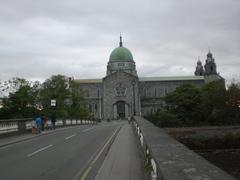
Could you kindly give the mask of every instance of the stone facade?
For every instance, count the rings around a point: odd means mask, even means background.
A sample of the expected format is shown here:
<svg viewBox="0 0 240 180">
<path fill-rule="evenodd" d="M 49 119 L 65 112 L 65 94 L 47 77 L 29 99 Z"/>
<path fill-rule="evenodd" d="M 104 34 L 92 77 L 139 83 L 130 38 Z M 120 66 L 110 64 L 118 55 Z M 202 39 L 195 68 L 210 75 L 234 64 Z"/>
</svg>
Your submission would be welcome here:
<svg viewBox="0 0 240 180">
<path fill-rule="evenodd" d="M 103 88 L 101 80 L 100 79 L 98 80 L 89 82 L 88 80 L 87 82 L 81 81 L 79 83 L 80 87 L 83 91 L 85 96 L 84 98 L 86 103 L 88 107 L 90 112 L 92 113 L 95 118 L 102 119 L 103 115 L 102 116 L 103 100 Z"/>
<path fill-rule="evenodd" d="M 122 118 L 126 118 L 131 116 L 134 114 L 139 115 L 140 113 L 140 106 L 139 95 L 138 90 L 139 92 L 138 84 L 139 82 L 137 77 L 132 75 L 128 73 L 122 72 L 120 71 L 107 76 L 103 79 L 103 110 L 104 118 L 115 119 Z M 123 107 L 120 106 L 125 106 Z"/>
<path fill-rule="evenodd" d="M 186 83 L 190 83 L 201 87 L 205 82 L 209 82 L 218 79 L 224 79 L 216 73 L 216 65 L 212 55 L 208 53 L 205 67 L 208 74 L 204 74 L 200 61 L 198 61 L 198 65 L 195 72 L 195 76 L 160 77 L 138 77 L 134 60 L 130 51 L 122 45 L 122 38 L 120 37 L 119 47 L 115 48 L 112 52 L 108 63 L 106 76 L 102 79 L 79 79 L 74 81 L 79 82 L 79 87 L 85 91 L 85 101 L 94 117 L 98 119 L 126 119 L 134 115 L 145 115 L 149 113 L 153 113 L 161 110 L 164 105 L 163 97 L 168 93 L 173 91 L 180 85 Z"/>
<path fill-rule="evenodd" d="M 161 110 L 165 104 L 164 103 L 163 97 L 167 94 L 173 91 L 180 85 L 187 83 L 193 84 L 197 86 L 200 86 L 204 84 L 204 78 L 201 76 L 197 77 L 191 76 L 184 76 L 186 77 L 181 77 L 180 80 L 175 80 L 178 78 L 174 77 L 170 78 L 171 77 L 159 78 L 140 78 L 140 91 L 141 111 L 142 115 L 145 115 L 149 113 L 154 113 Z"/>
</svg>

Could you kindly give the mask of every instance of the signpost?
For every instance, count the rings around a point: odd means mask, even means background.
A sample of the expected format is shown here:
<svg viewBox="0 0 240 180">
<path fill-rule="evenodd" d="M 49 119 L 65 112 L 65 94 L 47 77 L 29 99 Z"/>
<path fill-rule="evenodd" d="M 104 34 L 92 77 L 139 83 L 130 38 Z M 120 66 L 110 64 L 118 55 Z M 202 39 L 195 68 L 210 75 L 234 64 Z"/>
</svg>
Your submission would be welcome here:
<svg viewBox="0 0 240 180">
<path fill-rule="evenodd" d="M 51 106 L 52 112 L 51 119 L 52 125 L 52 129 L 55 129 L 56 113 L 55 110 L 56 112 L 56 99 L 51 99 Z"/>
<path fill-rule="evenodd" d="M 56 107 L 56 99 L 51 99 L 51 107 Z"/>
</svg>

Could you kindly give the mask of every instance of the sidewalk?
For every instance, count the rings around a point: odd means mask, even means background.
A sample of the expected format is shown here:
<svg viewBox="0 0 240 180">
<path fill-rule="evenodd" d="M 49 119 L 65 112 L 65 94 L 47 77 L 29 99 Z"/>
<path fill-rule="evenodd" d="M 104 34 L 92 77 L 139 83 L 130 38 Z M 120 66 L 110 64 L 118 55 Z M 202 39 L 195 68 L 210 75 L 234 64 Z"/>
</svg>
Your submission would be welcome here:
<svg viewBox="0 0 240 180">
<path fill-rule="evenodd" d="M 126 124 L 122 126 L 122 127 L 111 147 L 97 175 L 96 176 L 95 180 L 143 180 L 144 178 L 142 163 L 139 150 L 137 144 L 137 140 L 133 132 L 132 127 L 128 124 Z"/>
<path fill-rule="evenodd" d="M 12 136 L 10 137 L 6 137 L 0 138 L 0 147 L 1 147 L 17 143 L 23 141 L 33 138 L 37 136 L 39 136 L 39 135 L 28 133 L 27 134 L 17 135 Z"/>
</svg>

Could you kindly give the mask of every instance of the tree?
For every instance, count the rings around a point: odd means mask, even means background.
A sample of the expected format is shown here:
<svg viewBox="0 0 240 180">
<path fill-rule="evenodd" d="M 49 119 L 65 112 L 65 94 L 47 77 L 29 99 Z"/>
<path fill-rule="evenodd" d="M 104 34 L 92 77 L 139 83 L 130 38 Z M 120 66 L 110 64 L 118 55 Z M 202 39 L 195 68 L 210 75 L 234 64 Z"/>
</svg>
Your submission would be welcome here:
<svg viewBox="0 0 240 180">
<path fill-rule="evenodd" d="M 13 78 L 12 80 L 8 81 L 7 88 L 8 86 L 11 91 L 8 96 L 8 97 L 3 98 L 2 103 L 3 107 L 1 109 L 0 113 L 0 117 L 1 119 L 8 118 L 22 118 L 33 117 L 36 113 L 36 109 L 35 102 L 38 91 L 36 87 L 31 84 L 31 82 L 21 78 Z"/>
<path fill-rule="evenodd" d="M 213 125 L 217 125 L 224 124 L 226 116 L 227 116 L 226 102 L 227 101 L 226 90 L 225 85 L 223 81 L 219 80 L 220 81 L 214 81 L 210 83 L 205 84 L 202 88 L 201 91 L 201 107 L 200 105 L 201 113 L 202 114 L 204 119 L 210 124 Z"/>
<path fill-rule="evenodd" d="M 43 83 L 40 91 L 40 95 L 38 101 L 38 102 L 43 108 L 46 115 L 50 116 L 53 110 L 50 103 L 51 101 L 51 99 L 56 99 L 57 105 L 54 110 L 55 112 L 56 110 L 56 114 L 58 117 L 62 117 L 64 118 L 68 116 L 67 105 L 66 100 L 68 99 L 69 95 L 69 84 L 68 79 L 66 76 L 62 75 L 56 75 L 52 76 Z"/>
<path fill-rule="evenodd" d="M 83 96 L 84 92 L 81 90 L 79 86 L 74 80 L 63 75 L 56 75 L 52 76 L 43 83 L 40 91 L 40 95 L 38 99 L 38 104 L 40 104 L 43 108 L 46 115 L 49 116 L 53 113 L 56 113 L 57 117 L 66 118 L 85 118 L 89 117 L 89 112 L 86 107 L 84 101 Z M 56 107 L 51 107 L 50 103 L 52 99 L 56 99 Z"/>
<path fill-rule="evenodd" d="M 83 96 L 84 96 L 84 91 L 81 89 L 79 87 L 78 83 L 77 83 L 72 79 L 70 79 L 70 87 L 69 106 L 69 110 L 68 110 L 70 118 L 88 118 L 89 116 L 89 111 L 85 104 Z"/>
<path fill-rule="evenodd" d="M 227 93 L 227 101 L 226 103 L 228 111 L 228 118 L 227 120 L 233 124 L 240 124 L 240 84 L 236 84 L 232 83 L 228 88 Z"/>
<path fill-rule="evenodd" d="M 180 123 L 182 122 L 178 120 L 175 114 L 165 111 L 161 111 L 159 112 L 158 112 L 154 114 L 149 114 L 146 116 L 146 120 L 147 119 L 157 126 L 160 127 L 178 127 L 184 125 L 184 124 Z"/>
<path fill-rule="evenodd" d="M 201 102 L 200 99 L 200 92 L 199 88 L 195 87 L 194 85 L 188 84 L 184 84 L 176 88 L 176 90 L 166 95 L 164 99 L 166 103 L 166 107 L 167 112 L 171 113 L 176 115 L 177 119 L 184 125 L 193 125 L 200 119 L 199 106 Z"/>
<path fill-rule="evenodd" d="M 231 125 L 240 124 L 240 85 L 232 83 L 226 91 L 225 85 L 223 81 L 213 81 L 213 82 L 205 84 L 200 88 L 194 86 L 189 84 L 185 84 L 177 87 L 175 91 L 168 94 L 165 98 L 166 105 L 163 111 L 159 113 L 153 114 L 148 117 L 152 122 L 161 127 L 164 126 L 191 126 L 214 125 Z"/>
</svg>

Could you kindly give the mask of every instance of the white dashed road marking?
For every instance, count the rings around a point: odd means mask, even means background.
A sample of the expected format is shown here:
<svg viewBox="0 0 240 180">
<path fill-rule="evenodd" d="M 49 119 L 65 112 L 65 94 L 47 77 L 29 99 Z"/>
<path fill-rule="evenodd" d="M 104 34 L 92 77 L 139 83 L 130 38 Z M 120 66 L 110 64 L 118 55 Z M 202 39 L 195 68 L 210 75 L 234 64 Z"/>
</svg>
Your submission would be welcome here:
<svg viewBox="0 0 240 180">
<path fill-rule="evenodd" d="M 65 140 L 67 140 L 77 135 L 75 134 L 72 135 L 65 138 Z"/>
<path fill-rule="evenodd" d="M 36 154 L 49 148 L 53 146 L 54 145 L 49 145 L 47 146 L 46 146 L 42 148 L 41 148 L 36 151 L 32 153 L 27 155 L 29 157 L 30 157 Z"/>
</svg>

